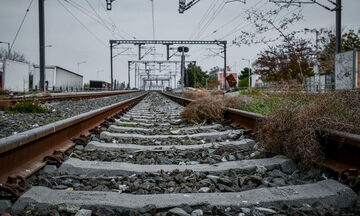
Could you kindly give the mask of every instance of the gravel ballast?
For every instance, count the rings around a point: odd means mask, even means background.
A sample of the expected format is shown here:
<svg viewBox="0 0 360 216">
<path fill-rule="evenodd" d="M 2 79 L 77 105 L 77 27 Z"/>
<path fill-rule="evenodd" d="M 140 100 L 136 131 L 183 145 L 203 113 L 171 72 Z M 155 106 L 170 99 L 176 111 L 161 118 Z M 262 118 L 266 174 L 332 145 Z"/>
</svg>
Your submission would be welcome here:
<svg viewBox="0 0 360 216">
<path fill-rule="evenodd" d="M 64 119 L 84 113 L 93 110 L 109 105 L 122 101 L 138 95 L 142 94 L 142 92 L 137 92 L 135 93 L 124 94 L 120 95 L 94 99 L 80 100 L 58 101 L 56 102 L 43 104 L 42 106 L 50 110 L 50 113 L 33 113 L 29 114 L 25 113 L 7 113 L 3 111 L 0 111 L 0 138 L 6 137 L 12 135 L 28 130 L 35 128 L 60 120 Z"/>
</svg>

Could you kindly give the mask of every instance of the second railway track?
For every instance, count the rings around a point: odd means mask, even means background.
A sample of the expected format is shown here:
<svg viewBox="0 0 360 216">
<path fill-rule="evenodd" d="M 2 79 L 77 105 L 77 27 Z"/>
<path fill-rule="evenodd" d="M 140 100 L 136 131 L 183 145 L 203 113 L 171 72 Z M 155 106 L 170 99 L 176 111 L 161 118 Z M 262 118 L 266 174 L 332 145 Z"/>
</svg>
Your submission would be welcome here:
<svg viewBox="0 0 360 216">
<path fill-rule="evenodd" d="M 305 173 L 301 172 L 292 161 L 282 156 L 270 156 L 260 153 L 256 142 L 248 135 L 246 130 L 234 129 L 229 126 L 216 124 L 206 125 L 188 125 L 182 121 L 179 115 L 183 107 L 160 94 L 152 92 L 126 113 L 110 119 L 97 130 L 93 130 L 86 140 L 77 142 L 75 147 L 66 152 L 66 160 L 61 164 L 53 161 L 27 179 L 31 187 L 21 195 L 12 206 L 12 213 L 26 215 L 115 215 L 276 215 L 311 215 L 340 214 L 344 211 L 349 211 L 356 215 L 356 210 L 351 210 L 359 197 L 350 188 L 330 178 L 330 174 L 320 169 L 313 169 Z"/>
</svg>

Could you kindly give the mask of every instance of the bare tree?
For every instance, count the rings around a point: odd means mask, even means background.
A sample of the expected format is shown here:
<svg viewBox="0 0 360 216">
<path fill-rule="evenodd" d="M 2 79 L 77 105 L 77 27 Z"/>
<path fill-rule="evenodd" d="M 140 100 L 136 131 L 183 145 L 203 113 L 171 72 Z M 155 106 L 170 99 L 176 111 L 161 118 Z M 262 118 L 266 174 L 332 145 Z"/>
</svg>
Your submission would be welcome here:
<svg viewBox="0 0 360 216">
<path fill-rule="evenodd" d="M 7 59 L 21 62 L 29 63 L 26 59 L 24 55 L 25 54 L 22 54 L 16 51 L 10 51 L 10 54 L 7 49 L 1 48 L 0 49 L 0 59 L 3 60 Z"/>
<path fill-rule="evenodd" d="M 263 56 L 272 53 L 271 59 L 279 55 L 281 62 L 285 62 L 288 64 L 295 62 L 297 63 L 297 81 L 302 82 L 304 77 L 304 73 L 301 59 L 304 56 L 299 56 L 300 47 L 304 48 L 305 42 L 306 41 L 296 40 L 296 35 L 303 31 L 291 31 L 289 34 L 289 27 L 303 18 L 301 8 L 295 7 L 290 4 L 280 5 L 279 3 L 275 9 L 261 11 L 253 9 L 247 11 L 247 19 L 252 24 L 253 30 L 252 32 L 248 32 L 242 31 L 242 35 L 237 36 L 233 43 L 239 46 L 244 45 L 249 45 L 262 43 L 267 45 L 269 49 L 266 52 L 262 53 Z M 281 40 L 281 45 L 284 51 L 278 52 L 275 47 L 271 47 L 270 44 Z M 304 55 L 303 51 L 300 55 Z M 288 59 L 281 59 L 286 58 Z"/>
</svg>

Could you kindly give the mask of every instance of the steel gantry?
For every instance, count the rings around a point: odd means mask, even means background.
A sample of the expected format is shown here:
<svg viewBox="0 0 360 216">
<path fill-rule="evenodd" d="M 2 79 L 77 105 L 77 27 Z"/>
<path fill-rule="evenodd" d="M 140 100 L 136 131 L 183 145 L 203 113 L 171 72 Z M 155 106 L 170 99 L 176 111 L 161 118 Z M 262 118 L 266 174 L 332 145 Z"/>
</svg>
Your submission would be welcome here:
<svg viewBox="0 0 360 216">
<path fill-rule="evenodd" d="M 217 45 L 222 47 L 223 48 L 224 56 L 224 77 L 226 77 L 226 70 L 227 66 L 226 63 L 227 41 L 221 41 L 215 40 L 211 41 L 203 40 L 111 40 L 109 41 L 110 45 L 110 58 L 111 82 L 113 85 L 113 48 L 119 45 L 130 44 L 132 44 L 138 46 L 138 56 L 139 62 L 142 58 L 141 51 L 141 47 L 146 44 L 158 44 L 166 46 L 166 52 L 167 54 L 166 59 L 168 60 L 171 58 L 170 53 L 170 46 L 177 44 L 180 45 Z M 224 86 L 226 90 L 226 81 Z"/>
<path fill-rule="evenodd" d="M 138 60 L 128 61 L 128 86 L 129 86 L 131 74 L 131 67 L 134 63 L 135 65 L 135 73 L 134 75 L 135 87 L 140 87 L 140 80 L 144 82 L 151 81 L 150 75 L 151 77 L 155 76 L 159 76 L 168 77 L 165 79 L 164 77 L 163 81 L 168 81 L 170 87 L 172 87 L 176 88 L 176 87 L 177 65 L 181 63 L 181 61 L 172 61 L 152 60 L 144 60 L 140 61 Z M 148 67 L 149 64 L 158 64 L 159 66 L 159 70 L 160 74 L 162 71 L 162 67 L 160 67 L 164 64 L 173 64 L 175 65 L 175 69 L 174 74 L 170 69 L 169 74 L 164 74 L 160 75 L 150 74 L 150 69 Z M 138 66 L 138 64 L 142 64 L 145 65 L 144 73 L 142 74 L 140 73 L 141 69 Z M 185 63 L 196 65 L 196 61 L 185 61 Z M 141 77 L 145 77 L 143 76 L 148 77 L 145 79 L 141 79 Z M 153 81 L 158 81 L 157 77 L 156 79 L 152 80 Z M 172 83 L 173 78 L 174 79 L 174 83 Z"/>
</svg>

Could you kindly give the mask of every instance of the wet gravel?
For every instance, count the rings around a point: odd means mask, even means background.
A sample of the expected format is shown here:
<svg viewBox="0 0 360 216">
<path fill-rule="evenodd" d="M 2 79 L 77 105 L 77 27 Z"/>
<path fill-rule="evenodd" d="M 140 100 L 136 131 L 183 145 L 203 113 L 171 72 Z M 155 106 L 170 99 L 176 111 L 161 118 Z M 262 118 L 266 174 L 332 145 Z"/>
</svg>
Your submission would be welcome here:
<svg viewBox="0 0 360 216">
<path fill-rule="evenodd" d="M 115 96 L 94 99 L 80 100 L 60 101 L 51 103 L 43 104 L 42 106 L 47 108 L 52 112 L 48 113 L 37 113 L 29 114 L 17 113 L 13 114 L 0 111 L 0 138 L 6 137 L 12 135 L 28 130 L 42 126 L 59 120 L 68 118 L 83 113 L 109 105 L 122 101 L 141 94 L 141 92 L 133 93 Z"/>
</svg>

